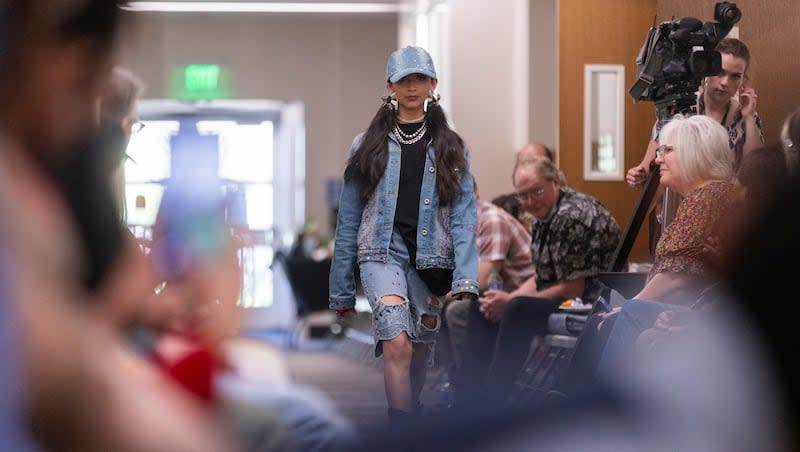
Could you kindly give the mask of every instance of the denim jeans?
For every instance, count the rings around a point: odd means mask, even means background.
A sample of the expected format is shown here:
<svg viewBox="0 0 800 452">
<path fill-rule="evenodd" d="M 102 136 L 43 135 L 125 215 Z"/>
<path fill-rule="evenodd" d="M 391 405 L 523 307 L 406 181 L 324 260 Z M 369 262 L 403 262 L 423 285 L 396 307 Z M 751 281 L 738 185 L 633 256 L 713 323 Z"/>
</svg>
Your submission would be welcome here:
<svg viewBox="0 0 800 452">
<path fill-rule="evenodd" d="M 463 360 L 464 352 L 464 346 L 467 335 L 467 327 L 471 300 L 467 299 L 454 300 L 449 303 L 445 311 L 445 324 L 450 346 L 453 366 L 457 368 Z"/>
<path fill-rule="evenodd" d="M 600 314 L 593 314 L 587 320 L 577 343 L 569 364 L 562 374 L 558 376 L 553 388 L 566 394 L 573 394 L 580 391 L 594 381 L 596 370 L 609 336 L 618 316 L 613 314 L 603 319 Z"/>
<path fill-rule="evenodd" d="M 624 374 L 626 368 L 636 359 L 635 350 L 636 340 L 643 331 L 652 327 L 659 314 L 668 310 L 685 310 L 685 307 L 652 301 L 631 299 L 623 304 L 608 338 L 599 361 L 596 374 L 597 378 L 610 379 L 616 379 L 618 375 Z"/>
<path fill-rule="evenodd" d="M 442 297 L 435 297 L 419 276 L 411 263 L 405 243 L 398 232 L 394 230 L 389 250 L 389 261 L 385 263 L 377 261 L 367 261 L 360 264 L 361 280 L 373 314 L 373 333 L 375 341 L 375 357 L 380 356 L 382 352 L 382 341 L 393 339 L 403 332 L 407 333 L 412 342 L 433 345 L 441 322 L 438 318 L 444 302 Z M 421 323 L 422 315 L 437 316 L 435 328 L 429 328 Z M 384 304 L 383 297 L 392 295 L 404 298 L 401 304 Z"/>
<path fill-rule="evenodd" d="M 556 311 L 562 300 L 527 297 L 516 297 L 511 300 L 506 307 L 503 317 L 499 323 L 490 322 L 479 312 L 479 301 L 472 301 L 469 312 L 463 360 L 454 380 L 457 405 L 484 404 L 502 404 L 510 393 L 513 384 L 529 353 L 533 336 L 548 334 L 548 316 Z"/>
</svg>

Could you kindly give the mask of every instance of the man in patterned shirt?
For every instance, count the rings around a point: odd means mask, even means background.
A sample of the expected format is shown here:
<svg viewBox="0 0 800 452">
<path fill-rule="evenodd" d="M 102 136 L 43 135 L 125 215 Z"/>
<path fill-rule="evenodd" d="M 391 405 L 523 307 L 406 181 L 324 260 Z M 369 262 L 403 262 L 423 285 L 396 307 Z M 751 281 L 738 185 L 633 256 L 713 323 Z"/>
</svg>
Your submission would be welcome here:
<svg viewBox="0 0 800 452">
<path fill-rule="evenodd" d="M 511 292 L 492 290 L 486 291 L 479 301 L 471 304 L 469 311 L 464 360 L 454 382 L 456 387 L 456 404 L 469 403 L 479 397 L 481 402 L 504 402 L 520 369 L 528 354 L 532 337 L 547 334 L 547 319 L 565 299 L 580 297 L 587 303 L 595 302 L 603 287 L 597 279 L 598 273 L 607 269 L 613 254 L 621 238 L 619 226 L 609 211 L 596 199 L 561 185 L 558 170 L 553 163 L 545 159 L 536 159 L 519 165 L 514 172 L 514 184 L 522 206 L 534 216 L 534 224 L 531 248 L 536 274 Z"/>
<path fill-rule="evenodd" d="M 504 281 L 505 289 L 511 291 L 515 290 L 534 275 L 530 245 L 531 236 L 519 221 L 500 207 L 480 199 L 477 184 L 475 184 L 475 196 L 477 200 L 478 218 L 476 233 L 476 239 L 479 256 L 478 282 L 482 289 L 488 288 L 487 280 L 492 270 L 496 270 Z M 466 331 L 470 300 L 462 299 L 449 302 L 445 311 L 445 316 L 452 357 L 452 364 L 456 366 L 460 363 Z"/>
</svg>

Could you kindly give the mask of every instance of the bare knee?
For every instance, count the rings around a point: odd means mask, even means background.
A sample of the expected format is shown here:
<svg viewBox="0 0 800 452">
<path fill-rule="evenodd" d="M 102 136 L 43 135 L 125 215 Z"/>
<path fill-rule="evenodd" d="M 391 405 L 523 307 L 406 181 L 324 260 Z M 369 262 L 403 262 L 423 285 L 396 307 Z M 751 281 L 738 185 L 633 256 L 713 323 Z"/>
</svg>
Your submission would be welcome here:
<svg viewBox="0 0 800 452">
<path fill-rule="evenodd" d="M 384 362 L 389 363 L 402 364 L 406 363 L 410 364 L 413 353 L 413 349 L 411 340 L 406 332 L 401 332 L 399 335 L 391 339 L 383 341 L 383 348 Z"/>
<path fill-rule="evenodd" d="M 401 364 L 410 363 L 412 352 L 412 345 L 410 337 L 405 331 L 401 331 L 396 337 L 389 339 L 383 339 L 381 346 L 383 350 L 384 359 L 384 363 Z M 407 305 L 407 299 L 399 295 L 382 295 L 379 301 L 382 307 L 377 310 L 375 315 L 380 316 L 388 310 L 409 309 Z"/>
<path fill-rule="evenodd" d="M 401 304 L 405 302 L 405 300 L 403 297 L 396 295 L 385 295 L 381 297 L 380 302 L 386 305 L 397 305 Z"/>
</svg>

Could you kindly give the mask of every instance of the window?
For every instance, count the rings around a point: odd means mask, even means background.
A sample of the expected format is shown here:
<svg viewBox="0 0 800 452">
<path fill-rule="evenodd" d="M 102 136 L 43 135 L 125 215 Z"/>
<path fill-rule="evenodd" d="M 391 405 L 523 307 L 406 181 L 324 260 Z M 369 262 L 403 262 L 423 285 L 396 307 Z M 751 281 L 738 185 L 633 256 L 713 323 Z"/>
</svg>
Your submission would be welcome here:
<svg viewBox="0 0 800 452">
<path fill-rule="evenodd" d="M 125 164 L 126 187 L 125 192 L 125 206 L 127 222 L 133 229 L 137 236 L 142 236 L 154 224 L 163 191 L 163 181 L 169 177 L 171 172 L 171 152 L 170 139 L 179 132 L 180 122 L 168 120 L 154 121 L 142 121 L 147 125 L 140 132 L 131 136 L 131 140 L 127 149 L 128 159 Z"/>
<path fill-rule="evenodd" d="M 624 97 L 626 93 L 623 86 L 624 80 L 624 65 L 585 65 L 584 84 L 584 180 L 624 180 Z"/>
</svg>

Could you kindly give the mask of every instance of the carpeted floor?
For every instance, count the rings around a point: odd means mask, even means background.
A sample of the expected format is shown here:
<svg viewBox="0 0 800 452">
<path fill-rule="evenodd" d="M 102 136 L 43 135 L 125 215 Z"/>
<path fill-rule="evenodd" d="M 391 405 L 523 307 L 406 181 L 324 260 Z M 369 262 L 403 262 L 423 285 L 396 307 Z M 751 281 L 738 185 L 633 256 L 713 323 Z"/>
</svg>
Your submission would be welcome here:
<svg viewBox="0 0 800 452">
<path fill-rule="evenodd" d="M 333 401 L 342 413 L 348 417 L 359 430 L 383 427 L 386 421 L 386 405 L 382 370 L 375 367 L 366 365 L 335 352 L 326 351 L 290 351 L 285 354 L 293 383 L 311 386 L 323 392 Z"/>
<path fill-rule="evenodd" d="M 382 362 L 380 358 L 375 358 L 370 330 L 371 315 L 362 313 L 353 322 L 346 334 L 335 336 L 331 334 L 317 338 L 309 338 L 307 332 L 300 334 L 277 330 L 249 332 L 244 336 L 266 342 L 281 350 L 285 358 L 291 380 L 294 384 L 310 386 L 327 395 L 340 410 L 362 431 L 384 427 L 387 420 L 387 406 L 384 388 Z M 430 406 L 439 402 L 436 388 L 442 377 L 434 370 L 430 374 L 422 399 L 423 404 Z"/>
</svg>

